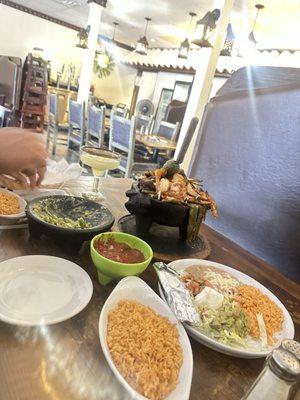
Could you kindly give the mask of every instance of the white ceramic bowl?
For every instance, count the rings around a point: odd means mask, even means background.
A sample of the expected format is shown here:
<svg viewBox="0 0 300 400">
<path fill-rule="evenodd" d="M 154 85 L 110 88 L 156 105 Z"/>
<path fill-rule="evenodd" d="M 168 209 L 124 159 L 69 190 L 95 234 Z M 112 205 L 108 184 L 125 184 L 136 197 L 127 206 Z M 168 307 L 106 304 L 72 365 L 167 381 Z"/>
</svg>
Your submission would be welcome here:
<svg viewBox="0 0 300 400">
<path fill-rule="evenodd" d="M 167 264 L 180 274 L 188 267 L 194 265 L 212 266 L 223 271 L 227 272 L 237 279 L 241 283 L 253 286 L 259 289 L 262 293 L 267 295 L 282 311 L 284 316 L 283 329 L 279 337 L 281 341 L 286 338 L 293 339 L 295 331 L 292 319 L 288 311 L 275 295 L 265 287 L 255 280 L 247 275 L 237 270 L 222 264 L 206 260 L 192 259 L 182 259 Z M 261 351 L 239 348 L 223 344 L 212 338 L 202 333 L 198 330 L 184 323 L 184 325 L 189 335 L 202 344 L 216 351 L 232 356 L 242 358 L 256 358 L 265 357 L 272 351 L 272 347 Z M 162 298 L 165 299 L 160 286 L 159 291 Z"/>
<path fill-rule="evenodd" d="M 0 222 L 4 224 L 12 224 L 18 221 L 20 218 L 25 217 L 25 209 L 27 204 L 25 200 L 21 197 L 16 194 L 15 193 L 5 189 L 1 189 L 0 187 L 0 193 L 6 193 L 17 198 L 18 201 L 20 206 L 20 212 L 16 214 L 5 215 L 1 214 L 0 215 Z"/>
<path fill-rule="evenodd" d="M 116 367 L 112 359 L 106 342 L 107 324 L 108 315 L 111 310 L 115 308 L 120 300 L 135 300 L 147 306 L 151 307 L 154 311 L 163 316 L 168 317 L 171 323 L 176 323 L 179 334 L 179 338 L 183 353 L 183 362 L 179 376 L 179 382 L 177 386 L 169 395 L 165 400 L 188 400 L 190 392 L 193 369 L 193 357 L 189 339 L 182 325 L 177 320 L 169 308 L 149 286 L 141 279 L 137 277 L 126 277 L 120 281 L 106 301 L 100 315 L 99 324 L 99 330 L 100 342 L 106 359 L 110 367 L 120 382 L 129 393 L 134 400 L 146 400 L 146 398 L 135 391 L 123 377 Z"/>
</svg>

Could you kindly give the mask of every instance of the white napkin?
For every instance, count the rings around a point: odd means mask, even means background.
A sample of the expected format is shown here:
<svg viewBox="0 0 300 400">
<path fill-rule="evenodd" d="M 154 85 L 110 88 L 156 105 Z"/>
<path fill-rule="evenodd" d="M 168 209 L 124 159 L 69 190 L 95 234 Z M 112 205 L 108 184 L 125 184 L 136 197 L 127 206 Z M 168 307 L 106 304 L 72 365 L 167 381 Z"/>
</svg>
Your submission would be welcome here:
<svg viewBox="0 0 300 400">
<path fill-rule="evenodd" d="M 68 162 L 63 158 L 57 162 L 49 159 L 47 162 L 47 170 L 43 181 L 41 186 L 58 185 L 67 182 L 71 180 L 76 180 L 81 176 L 83 169 L 79 164 L 75 163 L 68 164 Z"/>
</svg>

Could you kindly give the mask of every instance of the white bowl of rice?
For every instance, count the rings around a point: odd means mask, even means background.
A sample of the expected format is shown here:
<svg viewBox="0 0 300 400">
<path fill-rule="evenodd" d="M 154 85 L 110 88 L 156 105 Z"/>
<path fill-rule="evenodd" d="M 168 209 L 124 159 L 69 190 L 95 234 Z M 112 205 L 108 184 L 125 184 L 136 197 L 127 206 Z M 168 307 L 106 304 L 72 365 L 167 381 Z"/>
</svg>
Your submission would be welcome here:
<svg viewBox="0 0 300 400">
<path fill-rule="evenodd" d="M 140 400 L 189 400 L 193 369 L 193 357 L 190 342 L 183 326 L 178 322 L 170 309 L 148 285 L 141 279 L 137 277 L 126 277 L 120 281 L 106 301 L 100 315 L 99 324 L 99 331 L 100 341 L 104 355 L 110 367 L 119 381 L 128 392 L 131 399 Z"/>
<path fill-rule="evenodd" d="M 0 223 L 6 225 L 15 223 L 22 218 L 25 217 L 25 211 L 27 203 L 24 199 L 13 192 L 9 191 L 10 190 L 0 188 Z"/>
</svg>

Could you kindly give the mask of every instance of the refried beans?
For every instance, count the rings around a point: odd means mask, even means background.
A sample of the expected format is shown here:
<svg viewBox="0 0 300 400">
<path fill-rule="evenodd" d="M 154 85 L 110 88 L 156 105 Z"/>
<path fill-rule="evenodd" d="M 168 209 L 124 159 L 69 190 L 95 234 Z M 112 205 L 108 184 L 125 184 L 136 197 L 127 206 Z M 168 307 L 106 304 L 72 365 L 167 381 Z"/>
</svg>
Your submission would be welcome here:
<svg viewBox="0 0 300 400">
<path fill-rule="evenodd" d="M 120 243 L 115 240 L 111 237 L 107 239 L 99 239 L 94 243 L 94 247 L 99 254 L 108 259 L 122 263 L 131 264 L 139 263 L 145 261 L 145 258 L 142 252 L 136 249 L 131 247 L 125 243 Z"/>
</svg>

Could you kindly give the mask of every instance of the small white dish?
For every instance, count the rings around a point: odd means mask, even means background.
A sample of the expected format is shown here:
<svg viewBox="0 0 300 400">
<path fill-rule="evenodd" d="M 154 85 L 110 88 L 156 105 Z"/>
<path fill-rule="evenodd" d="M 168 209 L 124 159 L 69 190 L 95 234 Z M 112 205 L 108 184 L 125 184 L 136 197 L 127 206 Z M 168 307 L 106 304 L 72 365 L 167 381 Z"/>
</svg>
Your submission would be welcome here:
<svg viewBox="0 0 300 400">
<path fill-rule="evenodd" d="M 12 214 L 6 215 L 0 214 L 0 223 L 7 224 L 5 225 L 13 224 L 19 220 L 20 219 L 25 217 L 25 215 L 26 201 L 21 197 L 15 193 L 6 189 L 4 189 L 0 188 L 0 193 L 5 193 L 14 197 L 18 200 L 20 208 L 20 212 L 16 214 Z"/>
<path fill-rule="evenodd" d="M 235 269 L 222 264 L 210 261 L 197 259 L 182 259 L 167 264 L 179 273 L 183 273 L 186 268 L 193 265 L 211 266 L 221 270 L 227 272 L 237 279 L 241 283 L 253 286 L 259 289 L 262 293 L 267 295 L 282 311 L 284 316 L 283 329 L 279 337 L 280 341 L 286 338 L 293 339 L 295 333 L 293 321 L 288 311 L 275 295 L 261 284 L 247 275 Z M 210 348 L 221 353 L 240 358 L 257 358 L 266 357 L 271 352 L 273 348 L 269 348 L 265 350 L 261 351 L 239 348 L 223 344 L 212 338 L 202 333 L 194 327 L 184 324 L 185 327 L 189 335 L 197 341 Z M 159 284 L 160 296 L 165 300 L 163 293 Z"/>
<path fill-rule="evenodd" d="M 57 323 L 69 319 L 84 309 L 89 302 L 93 292 L 93 288 L 91 280 L 87 273 L 80 267 L 76 264 L 64 259 L 56 257 L 39 255 L 32 255 L 9 259 L 0 263 L 0 320 L 16 325 L 27 326 L 47 325 Z"/>
<path fill-rule="evenodd" d="M 147 306 L 151 307 L 154 311 L 163 316 L 168 317 L 171 323 L 176 323 L 183 352 L 183 362 L 179 376 L 179 382 L 177 386 L 169 395 L 165 400 L 188 400 L 190 392 L 193 369 L 193 357 L 189 339 L 182 325 L 177 320 L 167 305 L 159 297 L 142 279 L 133 276 L 124 278 L 120 281 L 106 301 L 101 312 L 99 322 L 99 334 L 101 346 L 106 359 L 110 367 L 120 382 L 129 393 L 134 400 L 147 400 L 145 397 L 136 392 L 122 376 L 116 367 L 111 357 L 106 340 L 108 313 L 115 308 L 120 300 L 135 300 Z"/>
</svg>

